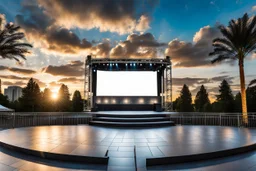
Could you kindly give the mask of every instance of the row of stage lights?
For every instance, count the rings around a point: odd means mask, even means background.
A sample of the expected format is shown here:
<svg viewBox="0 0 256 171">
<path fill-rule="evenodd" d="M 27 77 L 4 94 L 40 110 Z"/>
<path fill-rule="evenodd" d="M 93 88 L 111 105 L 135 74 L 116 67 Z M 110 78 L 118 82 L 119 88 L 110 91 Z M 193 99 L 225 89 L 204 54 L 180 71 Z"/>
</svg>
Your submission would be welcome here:
<svg viewBox="0 0 256 171">
<path fill-rule="evenodd" d="M 110 99 L 112 100 L 108 99 L 103 99 L 105 100 L 98 99 L 96 102 L 99 104 L 115 104 L 117 103 L 116 99 Z M 133 104 L 135 103 L 131 103 L 131 100 L 127 98 L 126 98 L 122 100 L 120 104 Z M 138 100 L 136 104 L 145 104 L 145 100 L 142 98 L 138 99 Z M 157 100 L 156 99 L 152 99 L 148 102 L 151 104 L 157 103 Z"/>
<path fill-rule="evenodd" d="M 125 66 L 127 67 L 131 66 L 129 67 L 136 67 L 138 64 L 138 66 L 142 66 L 145 64 L 139 63 L 140 64 L 134 63 L 126 63 Z M 112 67 L 115 66 L 118 68 L 119 64 L 117 63 L 109 63 L 105 64 L 106 63 L 102 64 L 98 64 L 100 65 Z M 95 70 L 94 68 L 93 72 L 96 72 L 97 65 L 95 65 Z M 147 64 L 151 67 L 153 66 L 153 64 L 151 63 Z M 162 66 L 164 66 L 163 63 Z M 158 72 L 160 71 L 158 70 L 157 70 Z M 154 64 L 154 66 L 155 65 L 157 64 Z"/>
</svg>

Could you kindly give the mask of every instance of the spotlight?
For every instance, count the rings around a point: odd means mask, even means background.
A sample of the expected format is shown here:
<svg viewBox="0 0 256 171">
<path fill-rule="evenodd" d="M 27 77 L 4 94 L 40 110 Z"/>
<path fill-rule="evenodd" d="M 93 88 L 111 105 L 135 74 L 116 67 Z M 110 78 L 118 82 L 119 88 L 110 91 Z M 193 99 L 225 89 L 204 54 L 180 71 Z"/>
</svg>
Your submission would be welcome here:
<svg viewBox="0 0 256 171">
<path fill-rule="evenodd" d="M 116 65 L 117 66 L 118 66 L 117 62 Z"/>
<path fill-rule="evenodd" d="M 135 62 L 133 65 L 134 66 L 136 66 Z"/>
<path fill-rule="evenodd" d="M 95 68 L 93 71 L 94 72 L 96 72 Z"/>
<path fill-rule="evenodd" d="M 108 63 L 107 66 L 109 65 Z"/>
<path fill-rule="evenodd" d="M 132 66 L 132 64 L 129 65 Z"/>
<path fill-rule="evenodd" d="M 105 99 L 104 102 L 105 103 L 107 104 L 109 102 L 108 99 Z"/>
<path fill-rule="evenodd" d="M 109 65 L 112 66 L 112 63 Z"/>
<path fill-rule="evenodd" d="M 142 64 L 139 65 L 142 66 Z"/>
<path fill-rule="evenodd" d="M 102 65 L 105 66 L 105 64 Z"/>
<path fill-rule="evenodd" d="M 127 66 L 127 62 L 125 65 Z"/>
<path fill-rule="evenodd" d="M 115 98 L 114 100 L 113 98 L 112 103 L 115 104 L 116 102 Z"/>
<path fill-rule="evenodd" d="M 150 66 L 152 66 L 152 63 L 150 63 Z"/>
</svg>

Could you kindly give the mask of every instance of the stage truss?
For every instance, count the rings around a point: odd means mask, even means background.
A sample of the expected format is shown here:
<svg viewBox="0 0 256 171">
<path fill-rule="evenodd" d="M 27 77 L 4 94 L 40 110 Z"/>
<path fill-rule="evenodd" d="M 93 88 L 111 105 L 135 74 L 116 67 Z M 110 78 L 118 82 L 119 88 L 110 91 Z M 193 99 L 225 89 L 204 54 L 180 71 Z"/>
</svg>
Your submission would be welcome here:
<svg viewBox="0 0 256 171">
<path fill-rule="evenodd" d="M 162 101 L 162 108 L 163 106 L 165 111 L 172 111 L 172 63 L 170 57 L 167 56 L 165 59 L 155 58 L 136 59 L 126 58 L 117 59 L 105 58 L 92 58 L 91 56 L 87 56 L 85 60 L 84 85 L 84 111 L 90 111 L 93 107 L 92 96 L 93 98 L 92 85 L 92 79 L 93 65 L 97 65 L 104 64 L 108 65 L 121 64 L 125 64 L 129 63 L 136 64 L 148 64 L 153 65 L 157 64 L 158 65 L 165 66 L 162 80 L 162 86 L 161 88 L 163 93 L 161 93 Z"/>
</svg>

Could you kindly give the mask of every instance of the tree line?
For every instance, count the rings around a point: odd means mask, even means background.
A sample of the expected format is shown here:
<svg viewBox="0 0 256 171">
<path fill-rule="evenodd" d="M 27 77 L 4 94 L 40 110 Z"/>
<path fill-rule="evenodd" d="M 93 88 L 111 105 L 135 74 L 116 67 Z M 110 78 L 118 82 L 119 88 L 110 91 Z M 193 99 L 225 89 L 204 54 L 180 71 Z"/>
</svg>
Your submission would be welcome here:
<svg viewBox="0 0 256 171">
<path fill-rule="evenodd" d="M 216 100 L 212 103 L 211 103 L 206 89 L 204 85 L 201 86 L 200 89 L 197 93 L 193 104 L 192 101 L 192 96 L 188 86 L 184 84 L 179 96 L 173 103 L 173 107 L 174 111 L 181 112 L 222 112 L 226 113 L 231 112 L 242 112 L 241 99 L 241 94 L 240 92 L 238 93 L 234 96 L 230 87 L 229 83 L 225 80 L 223 80 L 220 85 L 219 88 L 219 94 L 216 95 Z M 253 83 L 254 86 L 248 86 L 246 90 L 247 100 L 247 104 L 248 112 L 256 112 L 256 87 Z"/>
<path fill-rule="evenodd" d="M 45 88 L 43 92 L 40 91 L 40 87 L 39 86 L 33 78 L 31 78 L 28 82 L 26 86 L 22 90 L 22 96 L 17 100 L 13 102 L 9 102 L 7 97 L 2 94 L 0 94 L 0 104 L 10 108 L 15 109 L 15 111 L 22 112 L 79 112 L 83 111 L 83 100 L 79 91 L 77 90 L 75 91 L 73 95 L 72 100 L 70 100 L 70 95 L 68 86 L 64 84 L 61 85 L 59 90 L 58 93 L 58 97 L 57 99 L 53 99 L 51 90 L 49 88 Z"/>
</svg>

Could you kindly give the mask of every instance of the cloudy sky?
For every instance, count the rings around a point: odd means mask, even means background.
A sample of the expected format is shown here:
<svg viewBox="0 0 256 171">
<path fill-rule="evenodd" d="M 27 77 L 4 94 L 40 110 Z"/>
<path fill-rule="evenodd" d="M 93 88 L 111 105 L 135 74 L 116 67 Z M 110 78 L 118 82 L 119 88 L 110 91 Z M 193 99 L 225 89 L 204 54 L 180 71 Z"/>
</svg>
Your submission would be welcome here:
<svg viewBox="0 0 256 171">
<path fill-rule="evenodd" d="M 65 83 L 69 86 L 71 93 L 75 90 L 83 91 L 83 65 L 84 57 L 90 54 L 100 57 L 129 57 L 133 58 L 140 57 L 160 57 L 171 56 L 174 64 L 173 69 L 174 97 L 178 96 L 181 85 L 187 84 L 194 96 L 201 84 L 205 84 L 213 99 L 218 90 L 219 83 L 224 79 L 228 80 L 234 92 L 239 91 L 239 74 L 237 62 L 228 62 L 220 64 L 212 65 L 208 53 L 212 51 L 211 42 L 213 38 L 220 36 L 217 26 L 221 24 L 226 25 L 230 19 L 241 17 L 246 11 L 250 16 L 256 14 L 256 2 L 251 0 L 161 0 L 64 0 L 0 0 L 0 16 L 8 22 L 12 22 L 21 26 L 25 33 L 27 39 L 34 47 L 31 54 L 27 56 L 27 60 L 19 63 L 9 60 L 0 59 L 0 77 L 3 83 L 2 89 L 11 85 L 25 86 L 30 77 L 36 78 L 42 90 L 46 87 L 50 87 L 55 93 L 61 84 Z M 249 55 L 245 62 L 246 83 L 256 77 L 256 60 L 254 55 Z"/>
</svg>

